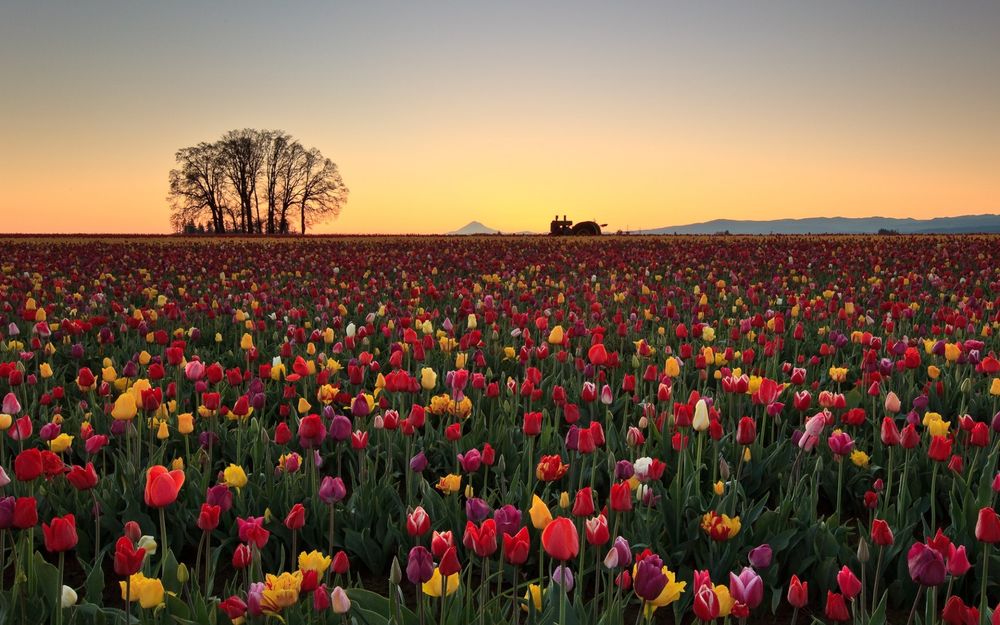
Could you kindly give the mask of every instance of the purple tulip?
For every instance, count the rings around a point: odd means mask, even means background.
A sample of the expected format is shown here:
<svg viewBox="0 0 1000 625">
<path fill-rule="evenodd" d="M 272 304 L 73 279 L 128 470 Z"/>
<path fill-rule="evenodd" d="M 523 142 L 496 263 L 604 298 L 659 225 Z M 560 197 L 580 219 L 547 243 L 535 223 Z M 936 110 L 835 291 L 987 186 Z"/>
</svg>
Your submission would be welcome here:
<svg viewBox="0 0 1000 625">
<path fill-rule="evenodd" d="M 207 489 L 206 498 L 206 502 L 210 505 L 218 505 L 223 513 L 231 509 L 233 501 L 233 494 L 225 483 L 212 486 Z"/>
<path fill-rule="evenodd" d="M 467 473 L 474 473 L 479 469 L 482 463 L 482 457 L 478 449 L 473 448 L 463 454 L 457 454 L 457 459 L 462 470 Z"/>
<path fill-rule="evenodd" d="M 769 567 L 772 561 L 772 557 L 773 553 L 770 545 L 765 543 L 751 550 L 748 555 L 749 563 L 756 569 L 763 569 Z"/>
<path fill-rule="evenodd" d="M 480 523 L 489 516 L 491 510 L 489 506 L 483 499 L 474 497 L 466 500 L 465 508 L 467 519 L 475 523 Z"/>
<path fill-rule="evenodd" d="M 615 476 L 617 480 L 629 480 L 634 474 L 634 466 L 629 460 L 619 460 L 615 466 Z"/>
<path fill-rule="evenodd" d="M 344 499 L 346 495 L 346 487 L 341 477 L 336 477 L 326 476 L 322 479 L 318 494 L 321 500 L 327 505 L 331 505 Z"/>
<path fill-rule="evenodd" d="M 562 586 L 567 593 L 573 590 L 574 586 L 574 578 L 571 570 L 566 565 L 560 565 L 553 571 L 552 578 L 553 582 Z"/>
<path fill-rule="evenodd" d="M 428 581 L 432 578 L 434 571 L 433 555 L 426 547 L 418 545 L 412 548 L 409 553 L 406 569 L 407 579 L 415 585 L 424 583 Z"/>
<path fill-rule="evenodd" d="M 646 601 L 650 601 L 657 598 L 666 586 L 668 580 L 662 570 L 663 563 L 659 556 L 654 554 L 646 557 L 638 563 L 634 580 L 634 587 L 636 594 Z"/>
<path fill-rule="evenodd" d="M 331 421 L 329 432 L 330 437 L 337 441 L 343 441 L 348 439 L 351 434 L 352 425 L 350 419 L 343 415 L 335 415 Z"/>
<path fill-rule="evenodd" d="M 936 586 L 942 584 L 946 576 L 946 567 L 941 553 L 923 543 L 918 542 L 911 547 L 907 555 L 907 562 L 910 575 L 913 581 L 924 586 Z"/>
<path fill-rule="evenodd" d="M 578 444 L 579 438 L 579 427 L 574 424 L 568 429 L 565 439 L 565 445 L 567 449 L 573 451 L 578 450 L 579 446 Z"/>
<path fill-rule="evenodd" d="M 729 588 L 732 598 L 736 601 L 745 604 L 751 609 L 757 607 L 763 599 L 764 586 L 761 578 L 751 567 L 744 567 L 738 576 L 734 573 L 730 573 L 730 583 Z"/>
<path fill-rule="evenodd" d="M 423 451 L 419 452 L 410 459 L 409 464 L 410 470 L 417 473 L 420 473 L 424 471 L 428 465 L 428 460 Z"/>
<path fill-rule="evenodd" d="M 494 513 L 493 517 L 496 524 L 497 533 L 500 537 L 505 533 L 510 534 L 511 536 L 515 535 L 520 528 L 522 516 L 520 510 L 509 504 L 507 504 L 497 509 Z"/>
<path fill-rule="evenodd" d="M 9 496 L 0 499 L 0 530 L 6 530 L 12 528 L 13 519 L 13 515 L 15 500 L 14 496 Z"/>
</svg>

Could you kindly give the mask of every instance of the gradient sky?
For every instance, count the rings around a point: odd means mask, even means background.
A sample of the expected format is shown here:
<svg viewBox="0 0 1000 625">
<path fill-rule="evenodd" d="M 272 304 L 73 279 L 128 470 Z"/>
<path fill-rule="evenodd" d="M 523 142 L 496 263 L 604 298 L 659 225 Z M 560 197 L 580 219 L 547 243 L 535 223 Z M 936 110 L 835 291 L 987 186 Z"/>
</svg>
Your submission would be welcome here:
<svg viewBox="0 0 1000 625">
<path fill-rule="evenodd" d="M 352 194 L 342 216 L 317 232 L 442 232 L 476 219 L 499 229 L 546 231 L 553 213 L 608 222 L 611 229 L 657 227 L 724 217 L 751 219 L 837 215 L 934 216 L 1000 211 L 1000 2 L 837 1 L 573 2 L 210 2 L 125 0 L 118 2 L 4 0 L 0 16 L 0 232 L 168 232 L 167 177 L 175 150 L 240 127 L 281 128 L 335 160 Z"/>
</svg>

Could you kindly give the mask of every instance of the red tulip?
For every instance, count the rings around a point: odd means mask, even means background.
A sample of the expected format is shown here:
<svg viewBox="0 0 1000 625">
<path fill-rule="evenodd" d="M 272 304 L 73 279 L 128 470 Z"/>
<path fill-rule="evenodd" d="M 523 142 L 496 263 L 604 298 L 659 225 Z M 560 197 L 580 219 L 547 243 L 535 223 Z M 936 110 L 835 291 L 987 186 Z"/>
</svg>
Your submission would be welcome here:
<svg viewBox="0 0 1000 625">
<path fill-rule="evenodd" d="M 237 546 L 234 552 L 232 560 L 232 564 L 235 569 L 243 569 L 249 566 L 252 560 L 252 553 L 248 545 L 242 543 Z"/>
<path fill-rule="evenodd" d="M 422 507 L 418 506 L 412 512 L 407 515 L 407 521 L 406 528 L 409 535 L 414 537 L 424 535 L 430 528 L 430 517 Z"/>
<path fill-rule="evenodd" d="M 336 553 L 333 557 L 331 567 L 334 573 L 341 575 L 346 574 L 350 568 L 350 562 L 346 553 L 341 550 Z"/>
<path fill-rule="evenodd" d="M 37 507 L 37 503 L 35 497 L 19 497 L 15 500 L 12 518 L 12 523 L 15 528 L 20 529 L 25 529 L 33 527 L 38 524 Z"/>
<path fill-rule="evenodd" d="M 526 527 L 521 527 L 519 531 L 513 536 L 505 532 L 503 536 L 504 557 L 508 563 L 515 565 L 523 565 L 526 561 L 528 557 L 530 546 L 530 539 L 528 531 Z"/>
<path fill-rule="evenodd" d="M 802 608 L 808 605 L 808 582 L 801 582 L 797 576 L 793 575 L 790 582 L 787 594 L 787 599 L 790 605 L 796 608 Z"/>
<path fill-rule="evenodd" d="M 302 528 L 305 524 L 306 511 L 304 507 L 301 503 L 295 503 L 292 507 L 284 519 L 284 525 L 291 530 L 297 530 Z"/>
<path fill-rule="evenodd" d="M 579 551 L 579 538 L 576 526 L 566 517 L 557 517 L 544 528 L 542 535 L 542 545 L 546 553 L 556 560 L 565 561 L 575 557 Z"/>
<path fill-rule="evenodd" d="M 203 503 L 201 507 L 197 521 L 197 526 L 204 531 L 212 531 L 218 527 L 221 507 L 217 505 L 211 505 L 207 503 Z"/>
<path fill-rule="evenodd" d="M 928 450 L 928 456 L 933 460 L 940 462 L 947 461 L 951 455 L 952 439 L 942 436 L 932 436 L 930 446 Z"/>
<path fill-rule="evenodd" d="M 693 606 L 693 611 L 696 617 L 701 621 L 708 622 L 713 620 L 719 616 L 720 610 L 720 605 L 717 594 L 711 585 L 702 585 L 695 590 Z"/>
<path fill-rule="evenodd" d="M 989 507 L 985 507 L 980 509 L 975 530 L 976 539 L 981 542 L 992 544 L 1000 542 L 1000 517 L 994 509 Z"/>
<path fill-rule="evenodd" d="M 542 412 L 530 412 L 523 415 L 523 424 L 522 429 L 525 435 L 530 436 L 538 436 L 541 431 Z"/>
<path fill-rule="evenodd" d="M 145 548 L 135 548 L 132 541 L 126 536 L 121 536 L 116 543 L 114 559 L 114 569 L 116 574 L 122 577 L 128 577 L 136 573 L 141 569 L 143 560 L 145 556 Z"/>
<path fill-rule="evenodd" d="M 32 448 L 21 452 L 15 457 L 14 464 L 14 469 L 15 477 L 21 481 L 31 481 L 39 477 L 42 473 L 43 468 L 41 452 L 38 449 Z"/>
<path fill-rule="evenodd" d="M 610 540 L 607 518 L 602 514 L 585 521 L 585 537 L 588 543 L 592 545 L 602 545 L 606 543 Z"/>
<path fill-rule="evenodd" d="M 594 515 L 595 509 L 591 487 L 588 486 L 581 489 L 576 493 L 572 510 L 573 516 L 584 517 Z"/>
<path fill-rule="evenodd" d="M 497 547 L 496 525 L 494 519 L 486 519 L 478 528 L 472 521 L 468 521 L 463 539 L 463 543 L 466 548 L 472 550 L 478 557 L 487 557 L 491 555 L 496 551 Z"/>
<path fill-rule="evenodd" d="M 461 571 L 461 566 L 458 559 L 456 547 L 452 546 L 447 548 L 447 549 L 441 557 L 438 567 L 442 576 L 446 578 L 453 574 L 457 573 Z"/>
<path fill-rule="evenodd" d="M 177 498 L 181 487 L 185 480 L 185 473 L 181 470 L 168 471 L 163 465 L 157 465 L 150 468 L 147 472 L 147 477 L 144 495 L 146 504 L 154 508 L 163 508 L 173 503 Z"/>
<path fill-rule="evenodd" d="M 610 495 L 610 502 L 612 511 L 628 511 L 632 509 L 632 501 L 631 490 L 628 482 L 619 482 L 611 486 Z"/>
<path fill-rule="evenodd" d="M 871 537 L 873 544 L 880 546 L 891 546 L 894 542 L 894 537 L 890 527 L 886 521 L 881 519 L 875 519 L 872 524 L 871 533 Z"/>
<path fill-rule="evenodd" d="M 97 484 L 99 479 L 95 469 L 92 463 L 87 463 L 86 467 L 81 467 L 75 464 L 66 475 L 68 481 L 77 489 L 82 491 L 94 488 Z"/>
<path fill-rule="evenodd" d="M 745 416 L 740 419 L 737 428 L 737 443 L 746 446 L 752 444 L 756 437 L 756 423 L 750 416 Z"/>
<path fill-rule="evenodd" d="M 51 525 L 43 522 L 42 527 L 45 547 L 47 551 L 55 553 L 67 551 L 75 547 L 78 541 L 75 518 L 73 514 L 67 514 L 62 517 L 54 517 L 51 522 Z"/>
<path fill-rule="evenodd" d="M 860 581 L 854 573 L 845 565 L 837 574 L 837 582 L 841 591 L 846 598 L 852 599 L 860 593 L 862 587 Z"/>
<path fill-rule="evenodd" d="M 825 614 L 827 618 L 833 621 L 840 622 L 850 620 L 850 614 L 846 605 L 845 597 L 841 594 L 828 591 L 827 600 L 825 610 Z"/>
</svg>

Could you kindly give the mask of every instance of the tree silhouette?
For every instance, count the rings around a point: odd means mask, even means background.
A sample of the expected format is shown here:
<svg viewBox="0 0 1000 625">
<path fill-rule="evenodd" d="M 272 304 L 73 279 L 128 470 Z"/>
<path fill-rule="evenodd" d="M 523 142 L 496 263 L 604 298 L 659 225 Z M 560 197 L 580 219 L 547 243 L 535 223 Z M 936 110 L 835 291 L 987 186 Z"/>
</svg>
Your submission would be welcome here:
<svg viewBox="0 0 1000 625">
<path fill-rule="evenodd" d="M 227 132 L 217 141 L 180 149 L 174 154 L 178 167 L 170 171 L 168 199 L 171 205 L 171 223 L 176 232 L 186 231 L 191 224 L 205 222 L 209 231 L 216 233 L 232 232 L 268 234 L 289 233 L 295 216 L 300 233 L 304 234 L 310 226 L 337 215 L 347 200 L 349 191 L 343 182 L 336 165 L 316 148 L 307 149 L 289 134 L 279 130 L 240 129 Z M 262 201 L 266 212 L 260 214 Z"/>
</svg>

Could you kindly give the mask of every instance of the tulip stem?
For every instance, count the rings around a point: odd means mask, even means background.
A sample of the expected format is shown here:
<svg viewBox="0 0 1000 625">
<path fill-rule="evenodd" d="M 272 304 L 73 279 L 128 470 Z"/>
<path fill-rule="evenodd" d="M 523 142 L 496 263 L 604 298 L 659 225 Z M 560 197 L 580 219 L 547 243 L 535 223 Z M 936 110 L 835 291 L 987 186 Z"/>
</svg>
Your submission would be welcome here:
<svg viewBox="0 0 1000 625">
<path fill-rule="evenodd" d="M 791 618 L 790 625 L 796 625 L 797 620 L 799 611 L 799 610 L 798 606 L 793 609 L 793 613 Z"/>
<path fill-rule="evenodd" d="M 908 618 L 907 625 L 912 625 L 914 621 L 917 607 L 922 597 L 926 587 L 922 585 L 920 585 Z"/>
<path fill-rule="evenodd" d="M 159 547 L 162 551 L 160 568 L 161 576 L 164 572 L 167 555 L 167 536 L 165 518 L 165 512 L 163 507 L 159 507 L 159 515 L 161 535 L 161 544 Z"/>
<path fill-rule="evenodd" d="M 980 594 L 980 615 L 984 622 L 985 622 L 987 608 L 987 586 L 989 577 L 988 574 L 988 568 L 990 553 L 991 543 L 984 541 L 983 546 L 984 555 Z"/>
<path fill-rule="evenodd" d="M 931 516 L 930 533 L 934 534 L 936 527 L 936 510 L 937 506 L 936 497 L 936 486 L 939 464 L 939 463 L 935 461 L 932 470 L 932 475 L 930 495 L 931 505 Z"/>
<path fill-rule="evenodd" d="M 58 581 L 58 598 L 56 608 L 56 621 L 57 625 L 61 625 L 63 621 L 63 617 L 62 594 L 64 574 L 65 551 L 60 551 L 58 559 Z"/>
<path fill-rule="evenodd" d="M 841 517 L 842 495 L 844 464 L 842 456 L 837 456 L 836 458 L 838 465 L 837 499 L 836 500 L 836 516 L 837 522 L 839 525 Z"/>
<path fill-rule="evenodd" d="M 871 609 L 873 614 L 877 606 L 879 600 L 878 595 L 878 589 L 884 553 L 884 546 L 880 546 L 876 566 L 872 592 L 872 596 Z"/>
</svg>

